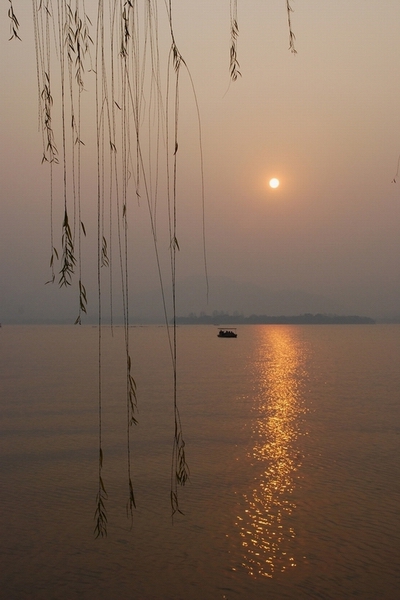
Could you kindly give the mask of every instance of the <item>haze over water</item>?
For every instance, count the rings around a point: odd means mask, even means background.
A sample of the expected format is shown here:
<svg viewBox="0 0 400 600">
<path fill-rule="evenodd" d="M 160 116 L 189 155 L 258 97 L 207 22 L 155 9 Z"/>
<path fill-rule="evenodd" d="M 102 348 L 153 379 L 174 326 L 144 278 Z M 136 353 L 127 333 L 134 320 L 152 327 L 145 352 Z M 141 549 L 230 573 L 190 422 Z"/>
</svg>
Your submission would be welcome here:
<svg viewBox="0 0 400 600">
<path fill-rule="evenodd" d="M 132 529 L 126 517 L 126 467 L 123 329 L 103 329 L 103 421 L 104 479 L 108 494 L 108 538 L 95 540 L 93 534 L 97 468 L 97 331 L 96 327 L 11 326 L 0 329 L 1 499 L 2 560 L 0 597 L 6 599 L 89 599 L 132 598 L 136 600 L 235 599 L 354 598 L 396 600 L 398 592 L 400 536 L 398 510 L 400 496 L 398 459 L 400 424 L 399 326 L 393 325 L 353 326 L 238 326 L 238 339 L 217 339 L 215 327 L 187 326 L 178 328 L 178 394 L 191 478 L 179 495 L 183 514 L 170 519 L 169 482 L 173 430 L 172 411 L 172 373 L 165 329 L 161 327 L 131 327 L 132 357 L 139 401 L 139 424 L 133 431 L 133 477 L 137 504 Z"/>
</svg>

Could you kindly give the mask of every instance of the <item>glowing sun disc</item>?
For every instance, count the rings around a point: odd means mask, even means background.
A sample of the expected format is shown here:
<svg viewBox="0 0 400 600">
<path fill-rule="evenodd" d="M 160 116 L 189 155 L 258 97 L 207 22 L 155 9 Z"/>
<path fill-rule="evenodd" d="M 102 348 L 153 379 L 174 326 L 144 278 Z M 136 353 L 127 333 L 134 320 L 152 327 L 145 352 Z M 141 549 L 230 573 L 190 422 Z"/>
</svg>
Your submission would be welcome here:
<svg viewBox="0 0 400 600">
<path fill-rule="evenodd" d="M 272 178 L 269 182 L 270 187 L 272 188 L 276 188 L 278 187 L 280 183 L 278 179 L 276 178 Z"/>
</svg>

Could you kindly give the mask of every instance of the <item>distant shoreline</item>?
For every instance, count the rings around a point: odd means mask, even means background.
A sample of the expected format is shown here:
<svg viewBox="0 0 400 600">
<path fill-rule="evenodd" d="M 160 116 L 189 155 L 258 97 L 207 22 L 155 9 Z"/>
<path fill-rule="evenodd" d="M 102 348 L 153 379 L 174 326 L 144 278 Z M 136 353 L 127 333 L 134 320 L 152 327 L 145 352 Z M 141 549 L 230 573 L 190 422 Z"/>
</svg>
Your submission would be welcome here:
<svg viewBox="0 0 400 600">
<path fill-rule="evenodd" d="M 216 311 L 211 315 L 203 313 L 199 315 L 192 313 L 187 316 L 176 316 L 176 325 L 211 325 L 223 327 L 227 326 L 260 324 L 267 325 L 345 325 L 396 324 L 400 324 L 400 317 L 382 319 L 374 319 L 369 317 L 356 315 L 332 315 L 319 313 L 315 314 L 308 313 L 297 315 L 284 315 L 274 316 L 253 314 L 249 316 L 233 315 L 220 311 Z M 66 326 L 75 325 L 73 320 L 62 319 L 62 320 L 29 319 L 22 321 L 4 320 L 1 326 L 34 326 Z M 132 317 L 129 326 L 166 326 L 162 318 L 156 319 L 144 319 Z M 93 318 L 86 321 L 83 320 L 82 325 L 97 327 L 98 323 Z M 115 317 L 112 324 L 117 328 L 123 326 L 123 318 Z M 110 326 L 109 320 L 103 320 L 102 326 L 106 327 Z M 169 324 L 173 324 L 173 319 L 169 319 Z"/>
<path fill-rule="evenodd" d="M 375 320 L 369 317 L 354 315 L 338 315 L 312 314 L 308 313 L 300 315 L 287 316 L 283 315 L 279 316 L 255 315 L 251 315 L 247 317 L 240 315 L 231 315 L 223 313 L 210 315 L 204 314 L 198 315 L 190 315 L 186 317 L 176 317 L 176 323 L 180 325 L 208 324 L 219 325 L 262 324 L 336 324 L 340 325 L 347 324 L 351 325 L 358 324 L 376 324 Z"/>
</svg>

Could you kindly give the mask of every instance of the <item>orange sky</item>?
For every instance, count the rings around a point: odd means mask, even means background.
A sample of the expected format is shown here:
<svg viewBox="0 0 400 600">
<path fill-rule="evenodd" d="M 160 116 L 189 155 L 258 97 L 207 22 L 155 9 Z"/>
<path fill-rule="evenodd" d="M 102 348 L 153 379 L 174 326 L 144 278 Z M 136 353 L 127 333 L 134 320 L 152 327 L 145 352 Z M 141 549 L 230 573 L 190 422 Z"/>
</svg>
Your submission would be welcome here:
<svg viewBox="0 0 400 600">
<path fill-rule="evenodd" d="M 381 316 L 400 314 L 399 246 L 400 200 L 399 184 L 393 184 L 400 148 L 400 48 L 398 34 L 400 4 L 386 0 L 293 3 L 292 25 L 296 36 L 296 57 L 289 52 L 285 2 L 281 0 L 238 2 L 239 35 L 238 55 L 242 77 L 229 85 L 229 3 L 178 1 L 173 4 L 176 42 L 192 73 L 201 114 L 206 198 L 206 224 L 208 267 L 211 278 L 225 277 L 272 291 L 293 290 L 324 297 L 330 302 L 321 302 L 321 313 L 330 305 L 341 311 Z M 49 275 L 49 184 L 45 168 L 41 164 L 41 137 L 38 132 L 36 74 L 30 6 L 14 1 L 14 8 L 20 21 L 22 41 L 9 41 L 9 25 L 5 9 L 0 16 L 1 70 L 1 137 L 2 141 L 0 246 L 0 320 L 37 319 L 49 314 L 54 318 L 69 316 L 72 291 L 65 294 L 44 284 Z M 201 190 L 196 112 L 187 77 L 182 76 L 178 189 L 178 278 L 203 277 Z M 94 269 L 96 191 L 94 129 L 91 119 L 93 85 L 87 72 L 85 136 L 83 188 L 85 199 L 84 215 L 89 233 L 85 248 L 87 255 L 86 279 L 92 296 L 96 294 Z M 132 195 L 132 278 L 136 294 L 157 287 L 157 276 L 145 202 Z M 255 304 L 250 299 L 219 306 L 211 287 L 209 306 L 204 299 L 181 310 L 235 310 L 253 312 Z M 168 235 L 162 231 L 165 209 L 159 208 L 160 252 L 168 256 Z M 274 191 L 267 185 L 271 176 L 280 178 L 280 187 Z M 159 3 L 160 24 L 164 23 L 164 2 Z M 90 15 L 98 2 L 87 0 Z M 61 226 L 57 221 L 56 232 L 59 241 Z"/>
</svg>

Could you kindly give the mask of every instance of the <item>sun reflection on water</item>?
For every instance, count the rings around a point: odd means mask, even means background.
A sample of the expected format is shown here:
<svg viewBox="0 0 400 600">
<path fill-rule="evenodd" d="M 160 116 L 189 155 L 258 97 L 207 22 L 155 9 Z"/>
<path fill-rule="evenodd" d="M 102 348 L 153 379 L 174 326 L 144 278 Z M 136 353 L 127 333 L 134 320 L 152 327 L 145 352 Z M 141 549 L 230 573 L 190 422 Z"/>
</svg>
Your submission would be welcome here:
<svg viewBox="0 0 400 600">
<path fill-rule="evenodd" d="M 260 575 L 273 578 L 275 572 L 281 572 L 296 566 L 293 520 L 293 515 L 296 508 L 293 495 L 302 459 L 297 442 L 301 432 L 304 410 L 302 393 L 305 377 L 306 351 L 296 337 L 295 329 L 288 327 L 264 327 L 262 331 L 258 356 L 253 365 L 258 389 L 255 395 L 253 410 L 252 431 L 253 446 L 249 458 L 255 470 L 254 488 L 244 496 L 245 503 L 244 511 L 236 520 L 240 531 L 243 554 L 243 566 L 253 576 Z"/>
</svg>

